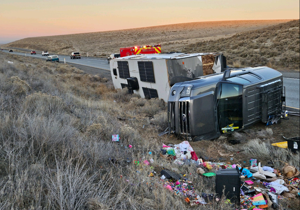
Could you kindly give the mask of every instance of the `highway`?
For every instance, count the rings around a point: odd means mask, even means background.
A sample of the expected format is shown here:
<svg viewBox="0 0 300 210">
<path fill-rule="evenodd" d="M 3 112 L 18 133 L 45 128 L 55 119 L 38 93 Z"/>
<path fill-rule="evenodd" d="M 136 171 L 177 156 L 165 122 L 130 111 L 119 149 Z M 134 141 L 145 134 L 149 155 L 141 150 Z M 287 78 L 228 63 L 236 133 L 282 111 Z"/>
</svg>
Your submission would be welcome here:
<svg viewBox="0 0 300 210">
<path fill-rule="evenodd" d="M 101 58 L 87 57 L 83 57 L 83 55 L 81 59 L 71 59 L 70 56 L 62 55 L 57 55 L 59 56 L 60 62 L 64 62 L 65 59 L 66 63 L 78 64 L 91 67 L 97 68 L 110 71 L 110 68 L 107 59 Z M 25 56 L 44 59 L 46 60 L 47 56 L 42 56 L 40 51 L 36 51 L 37 54 L 36 55 L 32 55 L 31 56 L 30 51 L 19 52 L 14 52 L 16 51 L 8 53 L 13 54 Z M 1 50 L 4 52 L 8 52 L 8 50 Z M 58 54 L 51 54 L 51 52 L 50 51 L 50 55 L 56 55 Z"/>
<path fill-rule="evenodd" d="M 283 83 L 286 88 L 286 104 L 288 107 L 292 107 L 300 109 L 299 108 L 299 89 L 300 85 L 299 83 L 299 79 L 293 78 L 285 78 L 284 76 L 283 81 Z"/>
<path fill-rule="evenodd" d="M 292 109 L 295 109 L 299 111 L 300 106 L 299 103 L 299 73 L 295 72 L 283 72 L 284 71 L 280 72 L 282 73 L 284 77 L 283 82 L 286 89 L 286 106 Z M 87 67 L 91 67 L 94 69 L 90 70 L 90 72 L 88 68 L 84 68 L 81 70 L 87 70 L 87 73 L 97 74 L 97 69 L 99 69 L 99 74 L 101 70 L 102 75 L 104 71 L 109 78 L 110 78 L 110 72 L 109 74 L 110 69 L 109 65 L 106 59 L 102 58 L 97 58 L 83 57 L 80 59 L 70 59 L 70 56 L 63 55 L 59 55 L 60 62 L 64 62 L 64 58 L 67 64 L 68 63 L 78 65 L 78 69 L 80 66 Z M 28 50 L 21 49 L 19 50 L 24 50 L 24 52 L 9 52 L 12 54 L 20 55 L 37 58 L 46 59 L 47 57 L 48 56 L 43 56 L 42 57 L 41 52 L 37 51 L 37 55 L 30 55 L 30 51 Z M 8 50 L 1 50 L 4 52 L 8 52 Z"/>
</svg>

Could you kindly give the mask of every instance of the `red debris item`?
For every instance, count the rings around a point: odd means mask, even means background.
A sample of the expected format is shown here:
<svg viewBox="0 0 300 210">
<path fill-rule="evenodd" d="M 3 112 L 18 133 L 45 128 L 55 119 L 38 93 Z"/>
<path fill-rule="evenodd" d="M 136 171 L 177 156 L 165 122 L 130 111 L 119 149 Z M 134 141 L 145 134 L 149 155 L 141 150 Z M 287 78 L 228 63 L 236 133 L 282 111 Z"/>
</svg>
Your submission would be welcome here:
<svg viewBox="0 0 300 210">
<path fill-rule="evenodd" d="M 197 161 L 198 159 L 198 158 L 195 152 L 193 150 L 191 153 L 191 159 Z"/>
</svg>

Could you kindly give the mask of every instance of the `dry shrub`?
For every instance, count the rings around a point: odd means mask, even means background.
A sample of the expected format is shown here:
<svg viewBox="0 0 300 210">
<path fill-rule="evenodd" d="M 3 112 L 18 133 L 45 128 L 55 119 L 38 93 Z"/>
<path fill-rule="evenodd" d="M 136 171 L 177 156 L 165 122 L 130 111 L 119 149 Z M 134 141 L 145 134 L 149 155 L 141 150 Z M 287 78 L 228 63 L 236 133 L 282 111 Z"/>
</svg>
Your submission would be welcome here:
<svg viewBox="0 0 300 210">
<path fill-rule="evenodd" d="M 144 106 L 140 108 L 141 113 L 147 114 L 145 115 L 151 117 L 152 117 L 159 112 L 159 111 L 164 109 L 165 107 L 165 102 L 162 100 L 158 99 L 154 98 L 156 99 L 151 99 L 147 101 L 147 102 Z"/>
<path fill-rule="evenodd" d="M 84 72 L 75 68 L 73 68 L 68 65 L 61 65 L 57 67 L 56 70 L 57 72 L 65 74 L 76 73 L 80 73 Z"/>
<path fill-rule="evenodd" d="M 103 84 L 100 84 L 100 86 L 99 84 L 97 88 L 96 86 L 95 92 L 96 94 L 101 95 L 108 94 L 109 92 L 113 92 L 113 90 L 108 88 L 107 85 Z"/>
<path fill-rule="evenodd" d="M 167 112 L 161 112 L 159 113 L 154 115 L 153 119 L 150 120 L 151 124 L 156 125 L 159 131 L 162 131 L 166 129 L 168 125 L 168 117 Z"/>
<path fill-rule="evenodd" d="M 87 127 L 86 131 L 86 135 L 89 136 L 100 136 L 102 131 L 102 125 L 100 124 L 92 124 L 92 125 Z"/>
<path fill-rule="evenodd" d="M 235 61 L 233 62 L 233 66 L 236 68 L 240 68 L 241 67 L 241 63 L 240 60 Z"/>
<path fill-rule="evenodd" d="M 11 84 L 11 92 L 16 95 L 26 95 L 31 89 L 31 88 L 28 84 L 28 83 L 22 80 L 17 76 L 15 76 L 11 77 L 8 81 L 9 84 Z"/>
<path fill-rule="evenodd" d="M 143 106 L 147 103 L 147 99 L 141 98 L 131 98 L 130 103 L 132 103 L 133 106 Z"/>
<path fill-rule="evenodd" d="M 299 169 L 300 165 L 300 158 L 299 154 L 292 154 L 289 149 L 285 149 L 273 146 L 272 146 L 268 140 L 263 141 L 259 139 L 253 139 L 249 141 L 248 142 L 248 143 L 243 146 L 244 151 L 245 149 L 245 154 L 251 157 L 255 157 L 255 158 L 260 160 L 263 164 L 270 160 L 274 163 L 274 167 L 276 168 L 280 168 L 284 166 L 284 163 L 288 163 L 293 166 Z M 270 129 L 266 132 L 270 135 Z"/>
<path fill-rule="evenodd" d="M 25 99 L 23 107 L 24 112 L 31 113 L 35 112 L 48 117 L 52 114 L 57 113 L 66 112 L 67 108 L 64 102 L 61 98 L 38 92 L 39 93 L 34 93 L 30 95 L 28 95 Z"/>
<path fill-rule="evenodd" d="M 120 134 L 120 139 L 121 137 L 123 141 L 133 143 L 137 143 L 141 140 L 141 136 L 138 134 L 137 130 L 133 128 L 128 125 L 125 125 L 121 127 Z"/>
<path fill-rule="evenodd" d="M 88 205 L 89 209 L 94 210 L 109 210 L 109 206 L 101 202 L 97 199 L 96 198 L 92 198 L 88 200 Z"/>
<path fill-rule="evenodd" d="M 122 89 L 118 89 L 114 91 L 116 92 L 109 92 L 106 96 L 107 98 L 111 97 L 112 98 L 117 102 L 123 102 L 121 103 L 128 102 L 129 102 L 132 97 L 139 97 L 135 94 L 130 94 L 128 93 L 128 89 L 126 88 Z"/>
</svg>

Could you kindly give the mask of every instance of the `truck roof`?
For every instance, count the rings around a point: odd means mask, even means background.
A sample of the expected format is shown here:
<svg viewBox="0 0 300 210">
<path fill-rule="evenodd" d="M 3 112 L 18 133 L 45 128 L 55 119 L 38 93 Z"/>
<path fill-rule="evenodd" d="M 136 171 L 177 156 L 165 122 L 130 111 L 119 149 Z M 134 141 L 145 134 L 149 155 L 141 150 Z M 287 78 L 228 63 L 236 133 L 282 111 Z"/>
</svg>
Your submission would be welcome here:
<svg viewBox="0 0 300 210">
<path fill-rule="evenodd" d="M 124 57 L 119 58 L 115 60 L 153 60 L 162 59 L 160 60 L 169 59 L 179 59 L 193 57 L 197 56 L 210 55 L 216 55 L 216 53 L 194 53 L 190 54 L 182 53 L 170 53 L 166 54 L 146 54 L 132 55 Z"/>
<path fill-rule="evenodd" d="M 241 84 L 245 86 L 256 84 L 277 78 L 282 76 L 283 75 L 279 72 L 271 68 L 264 66 L 260 67 L 253 67 L 255 68 L 250 67 L 238 69 L 233 69 L 232 68 L 230 77 L 225 80 L 230 81 L 232 81 L 230 82 Z M 215 84 L 222 80 L 224 72 L 220 72 L 222 73 L 218 73 L 199 77 L 199 79 L 178 83 L 178 85 L 184 84 L 185 85 L 189 84 L 193 85 L 193 88 L 202 87 L 212 84 Z"/>
</svg>

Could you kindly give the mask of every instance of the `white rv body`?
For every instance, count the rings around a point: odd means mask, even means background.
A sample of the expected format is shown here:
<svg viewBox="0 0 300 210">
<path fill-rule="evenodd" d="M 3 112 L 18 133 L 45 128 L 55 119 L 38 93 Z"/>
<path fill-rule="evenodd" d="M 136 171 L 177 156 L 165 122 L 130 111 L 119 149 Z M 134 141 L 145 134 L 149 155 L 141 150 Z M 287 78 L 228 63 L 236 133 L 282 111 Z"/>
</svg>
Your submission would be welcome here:
<svg viewBox="0 0 300 210">
<path fill-rule="evenodd" d="M 133 55 L 125 57 L 122 57 L 111 60 L 110 67 L 113 84 L 116 89 L 121 89 L 129 86 L 127 78 L 137 78 L 138 89 L 133 89 L 134 93 L 138 94 L 143 98 L 156 98 L 163 99 L 166 103 L 168 100 L 169 92 L 171 88 L 175 83 L 190 80 L 196 79 L 200 76 L 203 76 L 202 61 L 202 56 L 213 54 L 211 53 L 196 53 L 192 54 L 178 53 L 174 53 L 170 54 L 153 54 Z"/>
</svg>

